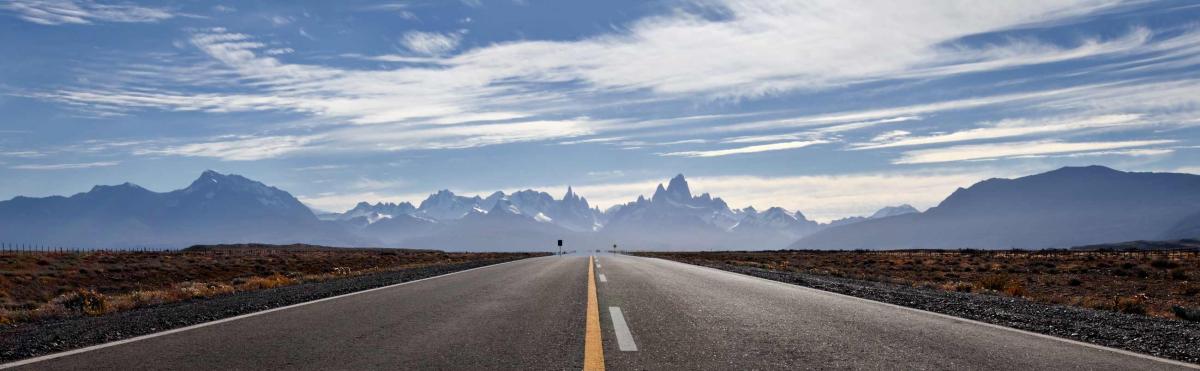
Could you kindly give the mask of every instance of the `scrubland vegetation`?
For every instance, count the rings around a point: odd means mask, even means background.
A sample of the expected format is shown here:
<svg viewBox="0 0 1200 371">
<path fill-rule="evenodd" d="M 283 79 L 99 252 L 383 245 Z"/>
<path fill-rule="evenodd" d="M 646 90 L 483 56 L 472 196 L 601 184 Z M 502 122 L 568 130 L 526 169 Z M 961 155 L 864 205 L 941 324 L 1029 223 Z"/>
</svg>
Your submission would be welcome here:
<svg viewBox="0 0 1200 371">
<path fill-rule="evenodd" d="M 1066 305 L 1160 317 L 1200 321 L 1200 251 L 1088 251 L 1066 250 L 1040 251 L 804 251 L 639 253 L 645 255 L 705 265 L 721 264 L 894 283 L 941 290 L 1021 297 L 1036 302 Z"/>
<path fill-rule="evenodd" d="M 266 289 L 306 282 L 322 281 L 381 272 L 479 261 L 502 260 L 539 255 L 514 253 L 452 253 L 428 250 L 372 249 L 347 249 L 300 245 L 285 246 L 240 245 L 195 247 L 186 251 L 166 252 L 4 253 L 0 253 L 0 325 L 74 316 L 91 316 L 152 305 L 198 299 L 233 293 Z"/>
</svg>

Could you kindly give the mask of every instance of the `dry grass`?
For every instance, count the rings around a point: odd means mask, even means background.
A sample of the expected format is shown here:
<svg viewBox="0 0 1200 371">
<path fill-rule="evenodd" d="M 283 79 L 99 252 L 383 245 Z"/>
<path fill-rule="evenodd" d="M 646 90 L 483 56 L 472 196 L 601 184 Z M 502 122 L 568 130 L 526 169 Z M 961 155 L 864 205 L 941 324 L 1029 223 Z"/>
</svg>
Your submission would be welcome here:
<svg viewBox="0 0 1200 371">
<path fill-rule="evenodd" d="M 369 249 L 271 249 L 239 248 L 167 253 L 131 252 L 54 253 L 29 254 L 0 253 L 0 325 L 63 317 L 96 315 L 165 303 L 212 297 L 237 292 L 267 289 L 305 282 L 314 282 L 386 271 L 532 255 L 495 253 L 447 253 L 439 251 Z"/>
<path fill-rule="evenodd" d="M 971 292 L 1022 297 L 1038 302 L 1069 305 L 1161 317 L 1200 320 L 1200 251 L 1060 251 L 820 251 L 649 253 L 643 254 L 696 263 L 718 263 L 894 283 L 959 292 Z"/>
</svg>

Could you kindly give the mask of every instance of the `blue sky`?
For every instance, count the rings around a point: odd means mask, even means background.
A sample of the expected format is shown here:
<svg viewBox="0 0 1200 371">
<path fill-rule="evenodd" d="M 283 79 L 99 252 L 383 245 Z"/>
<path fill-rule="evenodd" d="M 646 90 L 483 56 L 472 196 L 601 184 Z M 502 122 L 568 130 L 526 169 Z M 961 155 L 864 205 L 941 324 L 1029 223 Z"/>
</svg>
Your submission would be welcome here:
<svg viewBox="0 0 1200 371">
<path fill-rule="evenodd" d="M 0 198 L 77 193 L 96 185 L 129 181 L 160 191 L 183 187 L 205 169 L 242 174 L 288 190 L 316 208 L 339 211 L 359 201 L 416 201 L 442 187 L 466 194 L 532 188 L 560 195 L 568 184 L 602 207 L 634 199 L 678 172 L 688 175 L 695 189 L 724 197 L 733 207 L 781 205 L 821 220 L 866 213 L 898 202 L 928 208 L 955 189 L 989 177 L 1012 177 L 1069 165 L 1102 164 L 1125 170 L 1200 172 L 1200 5 L 1185 1 L 879 1 L 623 1 L 581 2 L 516 0 L 364 2 L 291 1 L 181 2 L 33 1 L 7 0 L 0 6 Z"/>
</svg>

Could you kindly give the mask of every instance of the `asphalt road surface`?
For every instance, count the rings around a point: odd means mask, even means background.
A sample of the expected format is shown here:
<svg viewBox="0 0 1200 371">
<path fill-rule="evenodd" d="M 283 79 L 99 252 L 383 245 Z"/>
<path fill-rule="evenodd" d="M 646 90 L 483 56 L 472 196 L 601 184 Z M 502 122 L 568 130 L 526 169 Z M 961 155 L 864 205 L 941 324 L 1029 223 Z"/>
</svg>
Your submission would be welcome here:
<svg viewBox="0 0 1200 371">
<path fill-rule="evenodd" d="M 501 264 L 217 323 L 71 354 L 47 356 L 16 368 L 35 369 L 219 369 L 224 370 L 305 369 L 575 369 L 600 367 L 617 370 L 660 369 L 1048 369 L 1123 369 L 1154 370 L 1187 369 L 1190 365 L 1066 341 L 712 269 L 649 258 L 601 255 L 589 266 L 589 256 L 546 257 Z"/>
</svg>

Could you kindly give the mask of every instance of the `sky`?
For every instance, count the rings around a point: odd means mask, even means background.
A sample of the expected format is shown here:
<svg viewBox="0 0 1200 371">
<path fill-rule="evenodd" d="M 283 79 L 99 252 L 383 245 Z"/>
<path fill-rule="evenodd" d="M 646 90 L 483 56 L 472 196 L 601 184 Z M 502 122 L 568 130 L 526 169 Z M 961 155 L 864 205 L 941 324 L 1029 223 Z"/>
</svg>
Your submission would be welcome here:
<svg viewBox="0 0 1200 371">
<path fill-rule="evenodd" d="M 206 169 L 239 174 L 288 191 L 317 210 L 342 211 L 360 201 L 417 202 L 440 188 L 470 195 L 530 188 L 561 196 L 568 185 L 601 208 L 634 200 L 678 173 L 686 174 L 694 190 L 722 197 L 732 206 L 782 206 L 821 221 L 869 213 L 883 206 L 908 203 L 924 210 L 954 190 L 988 178 L 1022 176 L 1065 166 L 1099 164 L 1130 171 L 1200 172 L 1200 5 L 1190 1 L 864 1 L 618 0 L 583 2 L 550 0 L 284 1 L 174 1 L 0 0 L 0 180 L 0 198 L 74 194 L 98 185 L 132 182 L 160 192 L 184 187 Z"/>
</svg>

